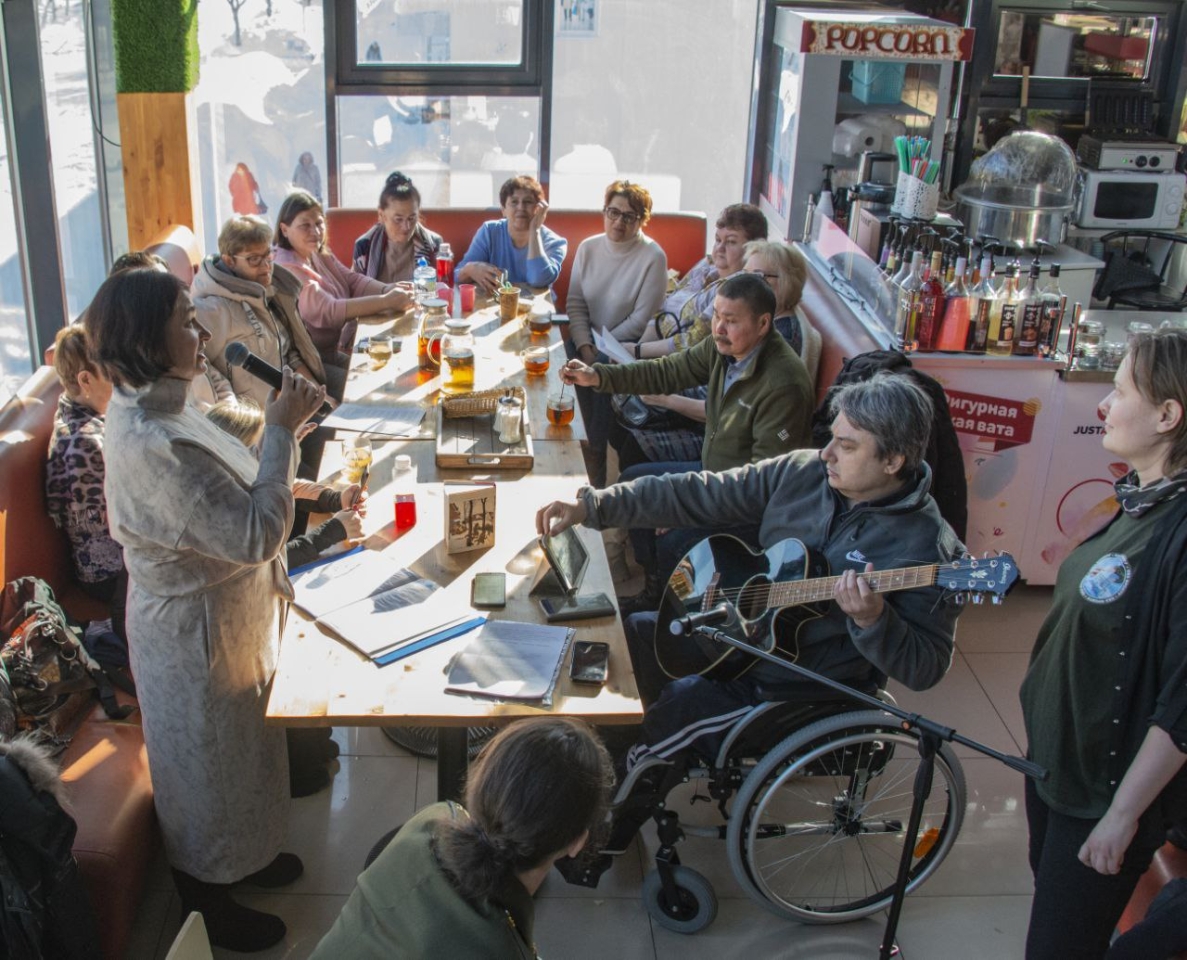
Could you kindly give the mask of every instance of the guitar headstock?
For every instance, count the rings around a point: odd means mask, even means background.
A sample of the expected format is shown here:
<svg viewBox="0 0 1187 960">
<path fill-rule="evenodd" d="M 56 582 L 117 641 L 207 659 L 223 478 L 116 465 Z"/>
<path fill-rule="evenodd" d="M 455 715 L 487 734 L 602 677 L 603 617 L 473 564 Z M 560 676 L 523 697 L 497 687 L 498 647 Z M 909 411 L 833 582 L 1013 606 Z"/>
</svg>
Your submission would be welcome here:
<svg viewBox="0 0 1187 960">
<path fill-rule="evenodd" d="M 1019 577 L 1018 566 L 1010 554 L 1004 553 L 989 557 L 966 557 L 937 566 L 936 583 L 946 590 L 970 594 L 975 602 L 980 602 L 982 595 L 988 594 L 996 604 L 1009 592 Z"/>
</svg>

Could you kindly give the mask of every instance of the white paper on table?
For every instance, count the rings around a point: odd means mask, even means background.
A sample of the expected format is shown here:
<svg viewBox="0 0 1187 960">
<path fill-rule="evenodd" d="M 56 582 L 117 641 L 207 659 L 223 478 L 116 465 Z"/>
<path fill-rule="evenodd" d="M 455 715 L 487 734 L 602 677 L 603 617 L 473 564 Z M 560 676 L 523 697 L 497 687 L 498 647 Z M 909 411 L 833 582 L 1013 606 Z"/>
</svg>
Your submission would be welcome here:
<svg viewBox="0 0 1187 960">
<path fill-rule="evenodd" d="M 380 406 L 365 404 L 343 403 L 322 421 L 322 427 L 394 437 L 415 437 L 425 414 L 424 408 L 414 405 Z"/>
<path fill-rule="evenodd" d="M 402 596 L 399 591 L 417 583 L 429 583 L 382 553 L 371 550 L 363 550 L 320 563 L 290 576 L 295 592 L 294 605 L 312 617 L 317 618 L 362 599 L 396 593 L 396 597 Z"/>
<path fill-rule="evenodd" d="M 575 632 L 573 628 L 508 621 L 489 620 L 476 637 L 456 656 L 449 669 L 446 692 L 505 700 L 539 700 L 549 704 L 570 641 Z"/>
<path fill-rule="evenodd" d="M 429 581 L 417 580 L 396 590 L 360 600 L 338 609 L 319 619 L 319 623 L 331 630 L 352 646 L 369 657 L 377 657 L 397 647 L 472 619 L 477 615 L 471 608 L 459 606 L 458 598 L 450 593 L 437 593 L 438 587 Z"/>
<path fill-rule="evenodd" d="M 610 335 L 606 335 L 594 328 L 592 332 L 595 345 L 599 351 L 605 355 L 612 361 L 618 363 L 633 363 L 635 359 L 620 342 Z"/>
</svg>

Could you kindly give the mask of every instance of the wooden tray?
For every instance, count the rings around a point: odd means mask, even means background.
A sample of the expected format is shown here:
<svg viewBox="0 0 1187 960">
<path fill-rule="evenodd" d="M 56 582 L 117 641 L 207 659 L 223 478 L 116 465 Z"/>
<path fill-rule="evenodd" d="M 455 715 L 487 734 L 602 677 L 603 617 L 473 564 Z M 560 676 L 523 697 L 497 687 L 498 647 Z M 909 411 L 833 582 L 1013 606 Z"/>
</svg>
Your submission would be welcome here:
<svg viewBox="0 0 1187 960">
<path fill-rule="evenodd" d="M 492 469 L 507 469 L 518 470 L 531 469 L 534 464 L 534 453 L 526 406 L 524 410 L 522 437 L 519 443 L 509 446 L 500 441 L 494 425 L 495 414 L 479 414 L 468 417 L 446 417 L 440 401 L 436 406 L 437 418 L 436 462 L 439 467 L 469 467 L 480 466 Z"/>
</svg>

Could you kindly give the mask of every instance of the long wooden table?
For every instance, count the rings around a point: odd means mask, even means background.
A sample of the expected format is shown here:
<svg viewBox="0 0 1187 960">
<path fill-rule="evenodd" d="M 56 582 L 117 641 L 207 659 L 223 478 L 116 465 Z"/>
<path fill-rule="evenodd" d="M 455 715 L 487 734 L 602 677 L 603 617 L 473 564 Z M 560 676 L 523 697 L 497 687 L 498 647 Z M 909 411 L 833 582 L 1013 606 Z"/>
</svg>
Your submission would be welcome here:
<svg viewBox="0 0 1187 960">
<path fill-rule="evenodd" d="M 507 606 L 484 613 L 495 619 L 544 622 L 535 598 L 529 595 L 544 565 L 535 532 L 535 511 L 554 499 L 570 499 L 587 480 L 579 440 L 583 435 L 579 412 L 571 428 L 542 428 L 546 421 L 532 412 L 551 389 L 559 389 L 558 368 L 565 358 L 558 333 L 531 341 L 550 343 L 553 360 L 547 377 L 525 377 L 517 352 L 530 340 L 525 330 L 496 324 L 479 327 L 478 389 L 506 382 L 525 386 L 536 461 L 530 472 L 483 468 L 445 469 L 436 466 L 431 414 L 417 439 L 374 442 L 375 458 L 370 471 L 368 512 L 364 522 L 366 548 L 387 551 L 401 564 L 430 579 L 455 596 L 459 610 L 470 609 L 470 583 L 477 572 L 503 571 L 507 579 Z M 465 641 L 451 640 L 382 669 L 293 610 L 288 619 L 267 712 L 269 723 L 293 726 L 368 725 L 432 726 L 438 728 L 438 792 L 441 797 L 456 796 L 466 765 L 466 728 L 539 715 L 577 716 L 605 725 L 639 722 L 641 709 L 619 616 L 573 622 L 578 638 L 609 643 L 611 653 L 608 684 L 595 688 L 570 682 L 566 662 L 550 708 L 445 695 L 445 668 Z M 445 552 L 443 484 L 447 480 L 496 482 L 496 543 L 489 549 L 449 555 Z M 417 381 L 414 332 L 399 332 L 404 320 L 396 320 L 394 332 L 407 338 L 400 354 L 382 370 L 370 371 L 367 355 L 356 355 L 346 400 L 418 399 L 428 406 L 436 402 L 435 382 L 426 379 L 404 394 L 399 385 Z M 416 473 L 417 525 L 399 533 L 394 528 L 393 497 L 393 472 L 394 458 L 402 452 L 411 456 Z M 591 556 L 581 592 L 614 592 L 601 535 L 582 528 L 578 532 Z M 341 444 L 327 442 L 321 474 L 329 482 L 340 481 Z M 505 379 L 492 382 L 501 370 Z"/>
</svg>

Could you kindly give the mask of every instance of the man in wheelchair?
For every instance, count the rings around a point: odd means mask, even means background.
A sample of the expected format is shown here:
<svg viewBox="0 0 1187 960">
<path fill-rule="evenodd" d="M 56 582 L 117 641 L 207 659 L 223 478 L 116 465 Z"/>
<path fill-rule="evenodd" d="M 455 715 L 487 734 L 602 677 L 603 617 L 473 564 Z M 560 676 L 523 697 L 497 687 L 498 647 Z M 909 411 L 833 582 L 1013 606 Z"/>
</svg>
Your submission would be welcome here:
<svg viewBox="0 0 1187 960">
<path fill-rule="evenodd" d="M 902 375 L 882 374 L 841 389 L 833 403 L 832 439 L 822 451 L 803 450 L 720 473 L 694 473 L 647 477 L 599 490 L 584 486 L 575 501 L 550 503 L 537 514 L 538 532 L 554 534 L 579 522 L 597 530 L 612 527 L 702 527 L 735 529 L 759 519 L 759 544 L 766 552 L 766 560 L 729 538 L 713 537 L 694 548 L 671 576 L 659 613 L 636 613 L 625 623 L 629 650 L 644 709 L 642 740 L 625 757 L 627 772 L 650 757 L 670 762 L 691 751 L 711 759 L 736 723 L 762 701 L 789 698 L 770 688 L 788 687 L 788 672 L 737 651 L 705 651 L 711 642 L 669 635 L 668 614 L 684 612 L 677 596 L 702 592 L 709 564 L 709 588 L 724 600 L 728 622 L 718 625 L 731 634 L 837 680 L 870 691 L 891 677 L 918 691 L 936 685 L 950 667 L 959 605 L 934 584 L 913 587 L 910 567 L 947 562 L 965 552 L 929 494 L 930 471 L 924 460 L 932 419 L 932 405 L 923 390 Z M 621 802 L 607 852 L 619 851 L 647 818 L 646 806 Z M 809 607 L 775 589 L 755 589 L 754 582 L 805 580 L 803 596 L 826 600 Z M 869 575 L 891 567 L 907 568 L 901 582 L 890 580 L 875 591 Z M 813 556 L 836 578 L 812 594 Z M 735 569 L 755 559 L 763 566 L 756 581 Z M 733 579 L 743 586 L 718 590 Z M 708 653 L 698 666 L 694 653 Z"/>
</svg>

